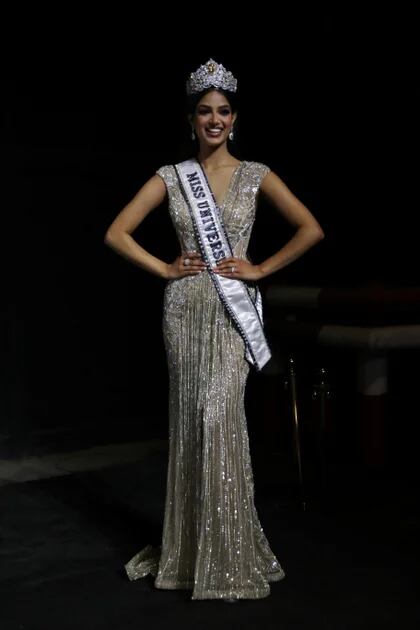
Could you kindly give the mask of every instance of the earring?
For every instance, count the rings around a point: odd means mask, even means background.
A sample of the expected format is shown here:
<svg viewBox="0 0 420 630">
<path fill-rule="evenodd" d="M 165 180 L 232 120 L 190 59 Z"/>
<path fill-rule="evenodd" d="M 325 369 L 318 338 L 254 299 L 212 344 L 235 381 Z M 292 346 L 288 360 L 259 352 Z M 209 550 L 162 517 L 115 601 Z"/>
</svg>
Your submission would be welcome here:
<svg viewBox="0 0 420 630">
<path fill-rule="evenodd" d="M 228 136 L 231 141 L 232 141 L 234 137 L 233 128 L 232 128 Z"/>
<path fill-rule="evenodd" d="M 195 140 L 195 136 L 196 138 L 194 130 L 192 127 L 191 135 L 191 139 L 194 140 Z"/>
</svg>

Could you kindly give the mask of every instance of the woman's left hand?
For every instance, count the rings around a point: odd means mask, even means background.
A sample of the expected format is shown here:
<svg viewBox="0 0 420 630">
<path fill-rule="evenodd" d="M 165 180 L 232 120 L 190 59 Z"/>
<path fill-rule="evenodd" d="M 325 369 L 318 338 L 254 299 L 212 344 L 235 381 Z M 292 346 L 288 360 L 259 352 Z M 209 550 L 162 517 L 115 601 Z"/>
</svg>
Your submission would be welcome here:
<svg viewBox="0 0 420 630">
<path fill-rule="evenodd" d="M 217 267 L 213 268 L 214 272 L 221 276 L 235 279 L 246 280 L 258 280 L 262 278 L 263 274 L 259 265 L 254 265 L 246 260 L 233 257 L 228 257 L 217 264 Z"/>
</svg>

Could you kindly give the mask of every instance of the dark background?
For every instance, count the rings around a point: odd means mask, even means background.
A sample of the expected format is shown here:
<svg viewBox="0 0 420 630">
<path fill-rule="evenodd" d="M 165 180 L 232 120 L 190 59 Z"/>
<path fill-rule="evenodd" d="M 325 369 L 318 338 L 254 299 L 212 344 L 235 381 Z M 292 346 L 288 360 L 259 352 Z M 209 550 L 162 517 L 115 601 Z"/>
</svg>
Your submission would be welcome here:
<svg viewBox="0 0 420 630">
<path fill-rule="evenodd" d="M 183 628 L 229 626 L 229 610 L 210 603 L 189 607 L 189 593 L 154 592 L 152 581 L 128 582 L 122 565 L 147 543 L 158 542 L 164 510 L 167 454 L 167 372 L 161 327 L 164 282 L 122 259 L 103 243 L 104 234 L 116 215 L 158 167 L 173 162 L 189 129 L 182 112 L 186 75 L 212 57 L 237 75 L 242 96 L 240 113 L 241 158 L 268 163 L 315 214 L 327 237 L 301 258 L 261 283 L 266 296 L 272 284 L 324 287 L 327 298 L 335 289 L 362 288 L 375 297 L 385 289 L 419 287 L 417 173 L 418 122 L 418 22 L 402 4 L 369 8 L 354 3 L 326 9 L 321 3 L 215 4 L 174 5 L 62 4 L 15 4 L 13 17 L 4 5 L 0 25 L 1 268 L 0 301 L 0 535 L 3 572 L 0 576 L 2 628 L 137 628 L 143 615 L 165 629 L 178 618 Z M 257 610 L 252 602 L 240 604 L 244 627 L 284 628 L 418 628 L 418 540 L 418 432 L 419 350 L 389 351 L 388 395 L 357 397 L 357 352 L 305 343 L 296 353 L 299 419 L 303 427 L 303 488 L 309 506 L 302 510 L 290 408 L 278 362 L 284 355 L 284 338 L 269 338 L 275 354 L 265 374 L 251 373 L 247 389 L 247 415 L 258 512 L 268 539 L 289 576 Z M 273 254 L 293 233 L 275 209 L 260 202 L 250 252 L 256 261 Z M 169 261 L 179 252 L 165 204 L 149 215 L 133 236 L 153 253 Z M 386 469 L 358 465 L 363 438 L 376 423 L 386 430 Z M 332 396 L 326 403 L 328 431 L 320 433 L 320 405 L 310 397 L 319 367 L 326 368 Z M 404 314 L 396 301 L 395 311 L 418 323 L 418 304 Z M 266 299 L 267 321 L 283 323 Z M 362 324 L 370 323 L 379 314 L 373 308 Z M 343 319 L 353 316 L 340 304 Z M 231 611 L 238 626 L 241 611 Z"/>
<path fill-rule="evenodd" d="M 264 283 L 346 287 L 368 286 L 405 287 L 418 285 L 417 196 L 413 193 L 417 126 L 411 16 L 381 11 L 371 16 L 359 9 L 341 13 L 319 8 L 279 6 L 277 17 L 256 7 L 244 11 L 233 5 L 197 7 L 169 12 L 162 6 L 149 13 L 141 5 L 132 13 L 113 7 L 88 16 L 63 6 L 60 13 L 37 11 L 4 23 L 1 138 L 3 159 L 2 264 L 2 360 L 0 433 L 14 435 L 19 443 L 28 444 L 31 432 L 99 423 L 105 433 L 134 421 L 143 437 L 166 436 L 167 372 L 160 326 L 164 282 L 119 257 L 103 243 L 104 234 L 115 216 L 160 165 L 172 163 L 189 129 L 182 112 L 186 75 L 211 57 L 233 71 L 241 88 L 240 131 L 242 158 L 267 163 L 314 213 L 327 235 L 322 243 Z M 281 247 L 293 233 L 275 210 L 261 201 L 250 250 L 254 260 L 264 259 Z M 151 214 L 134 235 L 143 246 L 169 262 L 177 253 L 177 242 L 164 205 Z"/>
</svg>

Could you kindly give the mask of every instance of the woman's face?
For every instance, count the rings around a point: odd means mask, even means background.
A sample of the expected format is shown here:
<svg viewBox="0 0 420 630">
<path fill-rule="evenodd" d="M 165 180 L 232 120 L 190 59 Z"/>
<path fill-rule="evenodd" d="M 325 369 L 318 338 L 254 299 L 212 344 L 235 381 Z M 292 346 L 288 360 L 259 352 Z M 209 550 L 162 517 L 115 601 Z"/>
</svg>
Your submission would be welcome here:
<svg viewBox="0 0 420 630">
<path fill-rule="evenodd" d="M 229 102 L 223 94 L 217 91 L 211 91 L 203 96 L 197 105 L 194 116 L 191 122 L 200 143 L 216 147 L 227 141 L 228 137 L 237 115 L 233 113 Z"/>
</svg>

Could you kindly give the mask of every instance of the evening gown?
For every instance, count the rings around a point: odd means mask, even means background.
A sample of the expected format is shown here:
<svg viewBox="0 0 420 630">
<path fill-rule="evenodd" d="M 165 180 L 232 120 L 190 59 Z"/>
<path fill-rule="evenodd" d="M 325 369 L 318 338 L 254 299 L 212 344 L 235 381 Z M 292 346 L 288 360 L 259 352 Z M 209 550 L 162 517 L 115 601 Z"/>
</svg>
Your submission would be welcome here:
<svg viewBox="0 0 420 630">
<path fill-rule="evenodd" d="M 169 374 L 169 452 L 165 506 L 161 544 L 157 547 L 148 544 L 124 565 L 130 581 L 150 574 L 154 576 L 154 587 L 162 589 L 192 589 L 191 599 L 262 598 L 270 594 L 269 583 L 283 578 L 285 574 L 269 545 L 260 523 L 254 503 L 254 486 L 244 402 L 245 386 L 250 367 L 246 359 L 244 342 L 221 300 L 209 273 L 205 270 L 197 275 L 167 281 L 164 289 L 163 330 Z M 262 163 L 243 161 L 234 169 L 225 198 L 219 208 L 235 257 L 248 259 L 247 250 L 253 225 L 260 182 L 270 169 Z M 157 171 L 167 187 L 169 211 L 182 251 L 199 251 L 190 215 L 173 166 L 164 166 Z M 256 283 L 249 283 L 251 292 L 256 290 Z"/>
</svg>

